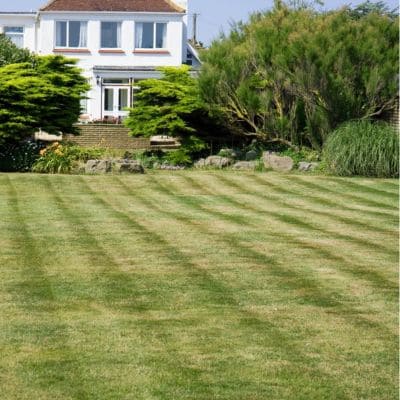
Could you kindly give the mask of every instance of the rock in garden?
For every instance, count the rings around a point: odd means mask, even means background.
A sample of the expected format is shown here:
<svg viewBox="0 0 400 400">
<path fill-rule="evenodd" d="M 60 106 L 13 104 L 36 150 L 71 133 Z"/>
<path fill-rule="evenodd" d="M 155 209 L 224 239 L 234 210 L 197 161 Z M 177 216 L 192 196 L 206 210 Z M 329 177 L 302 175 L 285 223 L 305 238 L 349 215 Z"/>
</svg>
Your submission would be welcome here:
<svg viewBox="0 0 400 400">
<path fill-rule="evenodd" d="M 161 170 L 176 171 L 180 170 L 184 170 L 185 168 L 185 166 L 179 165 L 172 165 L 167 162 L 164 162 L 160 167 Z"/>
<path fill-rule="evenodd" d="M 205 162 L 205 166 L 210 166 L 219 168 L 223 168 L 227 167 L 232 164 L 232 160 L 230 158 L 218 156 L 210 156 L 206 158 Z"/>
<path fill-rule="evenodd" d="M 247 152 L 245 156 L 246 161 L 252 161 L 257 159 L 258 157 L 258 153 L 256 152 L 257 151 L 251 150 Z"/>
<path fill-rule="evenodd" d="M 144 173 L 144 169 L 140 162 L 136 160 L 122 159 L 124 160 L 117 160 L 114 165 L 115 167 L 115 171 L 121 173 L 142 174 Z"/>
<path fill-rule="evenodd" d="M 252 161 L 238 161 L 240 162 L 236 162 L 232 167 L 232 169 L 237 170 L 254 170 L 256 167 L 256 162 Z"/>
<path fill-rule="evenodd" d="M 298 166 L 298 170 L 301 171 L 305 171 L 305 172 L 309 171 L 313 171 L 314 170 L 318 167 L 319 163 L 315 162 L 300 162 Z"/>
<path fill-rule="evenodd" d="M 271 152 L 264 152 L 262 158 L 265 168 L 270 169 L 272 169 L 276 171 L 284 172 L 288 172 L 292 170 L 294 164 L 293 159 L 287 156 L 279 156 L 275 153 Z"/>
<path fill-rule="evenodd" d="M 203 158 L 201 158 L 195 162 L 194 165 L 195 168 L 201 168 L 205 167 L 205 161 L 207 161 Z"/>
<path fill-rule="evenodd" d="M 112 162 L 109 160 L 88 160 L 85 166 L 85 173 L 92 174 L 94 174 L 99 173 L 99 174 L 111 172 L 112 168 Z"/>
<path fill-rule="evenodd" d="M 238 158 L 240 154 L 235 150 L 230 148 L 225 148 L 221 149 L 218 155 L 222 157 L 226 157 L 234 159 Z"/>
</svg>

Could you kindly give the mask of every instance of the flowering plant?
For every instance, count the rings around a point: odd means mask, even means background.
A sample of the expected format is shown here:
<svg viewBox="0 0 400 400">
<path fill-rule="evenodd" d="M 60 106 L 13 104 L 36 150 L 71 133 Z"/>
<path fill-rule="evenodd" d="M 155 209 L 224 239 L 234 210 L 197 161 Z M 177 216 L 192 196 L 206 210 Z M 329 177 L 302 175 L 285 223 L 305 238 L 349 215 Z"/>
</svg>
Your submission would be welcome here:
<svg viewBox="0 0 400 400">
<path fill-rule="evenodd" d="M 103 154 L 105 150 L 97 149 L 85 149 L 78 146 L 67 144 L 63 144 L 56 142 L 41 150 L 39 159 L 37 160 L 32 169 L 34 172 L 49 173 L 70 173 L 73 169 L 80 161 L 85 162 L 91 158 L 100 158 Z"/>
</svg>

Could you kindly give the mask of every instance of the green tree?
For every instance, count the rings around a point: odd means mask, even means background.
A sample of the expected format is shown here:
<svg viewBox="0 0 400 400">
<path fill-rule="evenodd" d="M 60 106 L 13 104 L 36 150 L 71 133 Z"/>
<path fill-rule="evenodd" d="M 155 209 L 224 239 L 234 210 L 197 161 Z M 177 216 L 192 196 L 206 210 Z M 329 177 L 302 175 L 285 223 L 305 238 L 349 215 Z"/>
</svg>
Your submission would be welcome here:
<svg viewBox="0 0 400 400">
<path fill-rule="evenodd" d="M 193 157 L 199 156 L 207 147 L 207 141 L 223 129 L 217 113 L 211 114 L 201 99 L 199 91 L 198 80 L 190 75 L 190 67 L 184 65 L 180 67 L 166 67 L 158 69 L 162 72 L 162 78 L 144 80 L 139 83 L 140 88 L 135 97 L 134 107 L 130 109 L 128 118 L 124 122 L 131 130 L 131 135 L 149 137 L 159 135 L 166 135 L 178 138 L 182 145 L 179 150 L 169 153 L 168 161 L 173 164 L 190 164 Z"/>
<path fill-rule="evenodd" d="M 39 128 L 51 134 L 58 134 L 62 132 L 74 133 L 76 129 L 73 125 L 77 120 L 80 113 L 80 102 L 89 89 L 89 85 L 81 74 L 80 69 L 76 67 L 76 61 L 62 56 L 47 56 L 43 57 L 35 57 L 29 62 L 14 63 L 0 67 L 0 144 L 12 141 L 17 141 L 32 136 Z"/>
<path fill-rule="evenodd" d="M 361 3 L 353 8 L 348 8 L 349 13 L 353 18 L 357 19 L 365 16 L 371 13 L 374 13 L 387 16 L 393 19 L 397 18 L 398 14 L 398 9 L 391 9 L 382 1 L 373 2 L 368 0 L 362 3 Z"/>
<path fill-rule="evenodd" d="M 203 104 L 200 100 L 197 83 L 195 79 L 190 76 L 188 66 L 182 66 L 178 68 L 169 67 L 159 68 L 163 75 L 161 79 L 150 79 L 144 80 L 139 83 L 140 90 L 136 93 L 134 107 L 130 109 L 129 115 L 125 122 L 130 129 L 133 136 L 141 136 L 150 137 L 156 135 L 167 135 L 177 137 L 187 136 L 196 133 L 196 127 L 192 126 L 189 122 L 194 114 L 203 112 L 204 108 Z"/>
<path fill-rule="evenodd" d="M 23 49 L 19 48 L 13 44 L 11 40 L 3 34 L 0 34 L 0 67 L 9 64 L 24 62 L 32 62 L 33 58 L 32 54 L 27 49 Z"/>
<path fill-rule="evenodd" d="M 209 50 L 202 55 L 204 63 L 199 82 L 203 100 L 212 108 L 222 112 L 228 124 L 246 135 L 269 141 L 278 141 L 293 145 L 308 144 L 319 149 L 331 131 L 343 122 L 354 119 L 366 119 L 380 114 L 394 106 L 398 88 L 398 21 L 382 13 L 370 12 L 357 18 L 346 8 L 332 12 L 320 13 L 308 8 L 292 9 L 278 1 L 273 10 L 253 15 L 248 24 L 238 24 L 228 36 L 214 42 Z"/>
</svg>

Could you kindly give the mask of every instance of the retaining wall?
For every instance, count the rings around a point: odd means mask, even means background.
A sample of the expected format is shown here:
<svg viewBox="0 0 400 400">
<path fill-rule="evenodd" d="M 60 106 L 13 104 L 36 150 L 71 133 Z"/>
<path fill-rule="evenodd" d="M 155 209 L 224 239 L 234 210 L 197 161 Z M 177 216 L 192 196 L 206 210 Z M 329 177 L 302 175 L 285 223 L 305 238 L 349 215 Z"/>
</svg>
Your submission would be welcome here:
<svg viewBox="0 0 400 400">
<path fill-rule="evenodd" d="M 68 134 L 63 136 L 63 141 L 67 141 L 83 147 L 92 147 L 116 149 L 127 150 L 144 150 L 150 148 L 150 140 L 147 138 L 134 138 L 129 135 L 129 129 L 122 125 L 102 124 L 80 124 L 78 127 L 81 134 L 77 136 Z"/>
</svg>

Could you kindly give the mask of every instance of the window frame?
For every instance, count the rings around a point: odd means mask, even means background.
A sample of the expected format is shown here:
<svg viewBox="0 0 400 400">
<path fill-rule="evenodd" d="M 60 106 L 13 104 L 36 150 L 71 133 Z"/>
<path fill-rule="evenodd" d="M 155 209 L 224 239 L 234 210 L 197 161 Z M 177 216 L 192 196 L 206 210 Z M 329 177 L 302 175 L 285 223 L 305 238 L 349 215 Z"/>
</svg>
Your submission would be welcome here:
<svg viewBox="0 0 400 400">
<path fill-rule="evenodd" d="M 88 21 L 86 20 L 57 20 L 55 21 L 54 32 L 54 44 L 55 44 L 54 48 L 57 49 L 87 49 L 88 45 Z M 70 22 L 76 22 L 80 23 L 80 30 L 83 23 L 84 24 L 86 25 L 86 41 L 85 46 L 71 46 L 70 43 L 69 31 L 70 29 Z M 57 43 L 57 24 L 60 23 L 66 23 L 66 44 L 65 46 L 59 45 Z"/>
<path fill-rule="evenodd" d="M 25 40 L 25 26 L 21 25 L 5 25 L 2 30 L 4 35 L 12 41 L 16 46 L 20 48 L 24 48 Z M 22 45 L 21 47 L 15 43 L 12 39 L 12 37 L 22 37 Z M 7 28 L 8 29 L 12 28 L 21 28 L 22 30 L 22 32 L 7 32 Z"/>
<path fill-rule="evenodd" d="M 100 50 L 121 50 L 122 48 L 122 22 L 120 21 L 100 21 Z M 102 41 L 102 34 L 103 30 L 102 29 L 103 23 L 112 23 L 117 25 L 117 46 L 115 47 L 104 47 Z M 119 44 L 118 42 L 119 39 Z"/>
<path fill-rule="evenodd" d="M 134 48 L 135 50 L 144 51 L 164 51 L 168 49 L 168 22 L 145 21 L 144 21 L 137 21 L 136 23 L 135 21 L 134 32 Z M 153 26 L 153 47 L 137 47 L 136 44 L 137 32 L 137 28 L 138 24 L 152 24 Z M 157 25 L 164 25 L 165 27 L 165 40 L 164 47 L 157 47 Z"/>
</svg>

